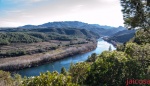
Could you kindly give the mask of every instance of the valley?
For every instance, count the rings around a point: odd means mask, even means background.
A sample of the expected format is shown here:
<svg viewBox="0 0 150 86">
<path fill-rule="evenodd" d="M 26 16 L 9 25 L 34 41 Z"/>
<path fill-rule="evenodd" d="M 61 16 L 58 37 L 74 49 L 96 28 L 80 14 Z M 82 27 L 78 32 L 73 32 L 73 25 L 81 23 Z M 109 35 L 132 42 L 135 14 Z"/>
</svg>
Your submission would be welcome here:
<svg viewBox="0 0 150 86">
<path fill-rule="evenodd" d="M 87 31 L 89 30 L 74 28 L 69 28 L 65 27 L 67 28 L 49 28 L 29 29 L 18 29 L 16 28 L 11 31 L 8 31 L 8 29 L 4 29 L 0 31 L 0 69 L 8 71 L 12 71 L 30 67 L 37 66 L 48 62 L 52 62 L 63 58 L 68 58 L 66 57 L 71 56 L 87 52 L 92 50 L 96 48 L 97 44 L 97 43 L 96 39 L 100 37 L 99 35 L 93 32 Z"/>
<path fill-rule="evenodd" d="M 46 23 L 42 25 L 34 26 L 30 25 L 26 25 L 21 27 L 13 28 L 1 28 L 0 31 L 0 69 L 10 71 L 18 70 L 21 69 L 40 65 L 48 62 L 52 62 L 63 58 L 68 58 L 66 57 L 71 56 L 87 52 L 95 49 L 97 45 L 97 39 L 100 37 L 105 36 L 109 36 L 109 37 L 114 36 L 119 33 L 124 34 L 124 30 L 126 30 L 122 27 L 116 28 L 107 26 L 103 26 L 91 24 L 84 23 L 76 21 L 72 22 L 66 21 L 68 22 L 60 22 Z M 109 35 L 107 34 L 111 32 L 112 32 L 110 36 L 110 34 Z M 106 40 L 110 43 L 112 41 Z M 96 31 L 98 30 L 99 32 Z M 123 33 L 120 32 L 122 31 Z"/>
</svg>

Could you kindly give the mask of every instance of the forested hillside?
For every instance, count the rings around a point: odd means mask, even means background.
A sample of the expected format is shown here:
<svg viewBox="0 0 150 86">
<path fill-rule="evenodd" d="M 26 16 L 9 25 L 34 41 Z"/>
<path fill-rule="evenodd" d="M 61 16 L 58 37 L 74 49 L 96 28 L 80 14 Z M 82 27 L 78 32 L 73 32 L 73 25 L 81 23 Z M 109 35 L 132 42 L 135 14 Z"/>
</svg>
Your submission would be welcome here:
<svg viewBox="0 0 150 86">
<path fill-rule="evenodd" d="M 71 40 L 73 38 L 93 38 L 91 37 L 96 38 L 100 37 L 99 36 L 99 35 L 90 31 L 85 30 L 85 29 L 69 28 L 42 28 L 44 29 L 39 29 L 25 30 L 21 30 L 9 31 L 8 33 L 7 29 L 4 30 L 0 32 L 0 45 L 8 45 L 12 43 L 31 43 L 44 41 L 53 40 Z"/>
<path fill-rule="evenodd" d="M 113 42 L 112 43 L 114 42 L 115 44 L 120 43 L 124 43 L 128 41 L 134 37 L 136 30 L 122 30 L 124 31 L 120 31 L 111 36 L 107 37 L 104 37 L 104 41 L 105 40 L 109 42 Z"/>
<path fill-rule="evenodd" d="M 11 57 L 25 55 L 30 55 L 32 54 L 46 52 L 50 50 L 54 50 L 58 48 L 63 46 L 67 46 L 81 44 L 87 44 L 87 43 L 96 39 L 99 38 L 99 35 L 93 32 L 85 30 L 86 29 L 70 28 L 52 28 L 32 29 L 28 30 L 24 29 L 18 29 L 14 28 L 14 29 L 10 31 L 6 29 L 4 29 L 0 31 L 0 47 L 1 45 L 0 52 L 0 58 L 7 57 Z"/>
</svg>

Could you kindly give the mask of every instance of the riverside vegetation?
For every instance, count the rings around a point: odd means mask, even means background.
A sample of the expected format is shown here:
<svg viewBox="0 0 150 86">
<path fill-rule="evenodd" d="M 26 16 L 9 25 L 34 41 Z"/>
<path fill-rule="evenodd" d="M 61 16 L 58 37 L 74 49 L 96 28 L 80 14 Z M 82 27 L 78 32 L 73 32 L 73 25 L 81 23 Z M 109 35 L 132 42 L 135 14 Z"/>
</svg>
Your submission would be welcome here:
<svg viewBox="0 0 150 86">
<path fill-rule="evenodd" d="M 149 5 L 148 0 L 140 1 L 142 0 L 131 0 L 129 1 L 125 0 L 121 0 L 121 3 L 124 9 L 123 9 L 125 24 L 130 27 L 137 27 L 139 28 L 133 38 L 131 39 L 127 42 L 122 45 L 118 45 L 116 51 L 105 51 L 101 54 L 100 55 L 92 54 L 86 62 L 82 62 L 75 64 L 71 64 L 69 71 L 66 71 L 63 67 L 60 74 L 56 71 L 52 72 L 41 73 L 40 76 L 31 77 L 27 77 L 21 78 L 20 75 L 14 75 L 14 77 L 10 77 L 10 73 L 2 71 L 0 71 L 1 80 L 0 81 L 1 85 L 6 86 L 58 86 L 87 86 L 125 86 L 126 84 L 126 80 L 128 79 L 149 80 L 150 80 L 150 31 L 149 22 L 149 15 L 150 15 L 147 10 L 149 9 Z M 140 84 L 143 86 L 147 86 L 149 84 Z"/>
</svg>

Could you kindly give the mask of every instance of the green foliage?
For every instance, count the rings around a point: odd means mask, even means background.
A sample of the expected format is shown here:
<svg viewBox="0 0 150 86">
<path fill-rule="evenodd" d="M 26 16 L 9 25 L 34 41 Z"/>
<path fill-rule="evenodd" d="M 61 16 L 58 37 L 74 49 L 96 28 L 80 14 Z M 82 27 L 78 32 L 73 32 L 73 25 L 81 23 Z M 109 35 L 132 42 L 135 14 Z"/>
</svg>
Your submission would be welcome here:
<svg viewBox="0 0 150 86">
<path fill-rule="evenodd" d="M 0 38 L 0 45 L 9 45 L 10 44 L 8 40 Z"/>
<path fill-rule="evenodd" d="M 150 77 L 150 72 L 148 72 L 148 67 L 150 64 L 149 62 L 142 60 L 144 61 L 139 60 L 131 59 L 127 62 L 126 63 L 126 68 L 127 66 L 125 77 L 123 78 L 128 79 L 126 78 L 130 79 L 134 79 L 132 78 L 137 79 L 144 79 L 142 80 L 146 79 L 150 79 L 149 75 Z"/>
<path fill-rule="evenodd" d="M 88 85 L 95 86 L 99 85 L 118 86 L 124 86 L 127 79 L 149 79 L 150 72 L 148 72 L 149 70 L 148 71 L 149 64 L 150 66 L 149 60 L 137 60 L 131 57 L 127 54 L 124 52 L 115 51 L 111 52 L 106 51 L 102 53 L 98 58 L 91 66 L 91 70 L 89 72 L 88 76 L 86 80 L 86 84 Z M 147 57 L 146 59 L 148 59 Z"/>
<path fill-rule="evenodd" d="M 135 36 L 133 40 L 133 42 L 136 42 L 138 44 L 143 44 L 150 43 L 150 33 L 149 33 L 146 31 L 142 30 L 138 30 L 135 35 Z M 150 28 L 148 31 L 150 32 Z"/>
<path fill-rule="evenodd" d="M 41 73 L 40 76 L 31 77 L 26 79 L 23 83 L 23 86 L 79 86 L 76 84 L 72 83 L 72 81 L 71 76 L 64 76 L 63 74 L 59 74 L 56 72 L 51 72 L 53 73 L 47 72 L 45 73 Z"/>
<path fill-rule="evenodd" d="M 86 81 L 87 85 L 95 86 L 100 85 L 106 85 L 104 84 L 111 85 L 116 85 L 114 86 L 119 85 L 117 86 L 124 84 L 125 79 L 123 77 L 125 76 L 125 72 L 126 68 L 125 64 L 128 60 L 128 58 L 127 58 L 125 53 L 123 52 L 119 52 L 115 51 L 111 52 L 106 51 L 102 53 L 95 62 L 91 65 L 91 69 L 88 76 Z"/>
<path fill-rule="evenodd" d="M 11 86 L 13 84 L 12 79 L 9 72 L 5 72 L 0 70 L 0 84 L 4 86 Z"/>
<path fill-rule="evenodd" d="M 7 72 L 0 70 L 0 86 L 22 86 L 22 79 L 20 75 L 16 74 L 15 73 L 14 77 L 11 76 L 9 72 Z"/>
<path fill-rule="evenodd" d="M 41 39 L 28 35 L 22 32 L 8 32 L 6 33 L 0 33 L 0 44 L 3 45 L 7 45 L 11 43 L 30 43 L 43 41 Z"/>
<path fill-rule="evenodd" d="M 90 64 L 89 64 L 85 62 L 81 62 L 73 65 L 72 64 L 69 70 L 70 76 L 72 76 L 72 79 L 74 83 L 78 83 L 82 85 L 84 84 L 86 79 L 88 75 L 88 71 L 90 70 Z"/>
<path fill-rule="evenodd" d="M 150 60 L 150 44 L 143 45 L 139 45 L 135 43 L 127 43 L 125 47 L 125 51 L 129 56 L 130 54 L 130 58 L 131 57 L 138 60 Z"/>
<path fill-rule="evenodd" d="M 115 50 L 120 51 L 124 51 L 125 47 L 125 45 L 123 44 L 118 44 L 117 47 L 117 49 Z"/>
<path fill-rule="evenodd" d="M 67 75 L 67 72 L 65 68 L 63 66 L 61 69 L 61 74 L 66 75 Z"/>
<path fill-rule="evenodd" d="M 22 50 L 13 50 L 15 51 L 10 51 L 6 52 L 6 56 L 11 56 L 9 57 L 15 56 L 19 56 L 27 54 L 26 53 L 26 51 Z"/>
<path fill-rule="evenodd" d="M 97 57 L 96 53 L 92 53 L 92 55 L 88 57 L 89 58 L 85 61 L 88 62 L 94 62 L 97 58 Z"/>
<path fill-rule="evenodd" d="M 52 40 L 56 40 L 69 41 L 76 37 L 81 38 L 89 38 L 94 37 L 92 38 L 96 38 L 100 37 L 96 34 L 95 34 L 92 32 L 86 30 L 73 28 L 52 28 L 54 29 L 47 28 L 43 28 L 41 29 L 37 29 L 27 30 L 23 30 L 21 31 L 16 29 L 16 31 L 15 32 L 11 32 L 10 30 L 10 32 L 6 30 L 6 32 L 4 31 L 5 32 L 0 32 L 0 45 L 8 45 L 12 43 L 32 43 L 46 41 Z"/>
<path fill-rule="evenodd" d="M 27 32 L 27 34 L 28 34 L 35 37 L 42 39 L 44 41 L 50 40 L 50 38 L 48 38 L 47 34 L 39 32 Z"/>
<path fill-rule="evenodd" d="M 123 11 L 123 16 L 125 21 L 125 25 L 129 28 L 131 29 L 132 28 L 140 27 L 146 31 L 150 33 L 148 30 L 149 28 L 150 30 L 150 14 L 149 12 L 150 8 L 150 4 L 147 3 L 149 3 L 148 0 L 121 0 L 121 4 L 123 8 L 122 13 Z"/>
</svg>

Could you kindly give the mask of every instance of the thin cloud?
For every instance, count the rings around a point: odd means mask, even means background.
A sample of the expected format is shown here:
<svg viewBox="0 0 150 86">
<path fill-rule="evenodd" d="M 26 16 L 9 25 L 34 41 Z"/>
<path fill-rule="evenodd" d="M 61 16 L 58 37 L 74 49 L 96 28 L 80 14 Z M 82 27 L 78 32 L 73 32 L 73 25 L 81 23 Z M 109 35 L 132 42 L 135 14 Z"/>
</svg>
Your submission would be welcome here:
<svg viewBox="0 0 150 86">
<path fill-rule="evenodd" d="M 7 10 L 4 9 L 6 9 L 4 6 L 0 11 L 4 10 L 3 12 L 3 13 L 0 14 L 0 26 L 11 26 L 13 21 L 15 24 L 12 26 L 17 25 L 15 26 L 22 24 L 22 25 L 27 24 L 32 24 L 36 25 L 48 22 L 59 21 L 80 21 L 93 24 L 107 25 L 114 26 L 123 26 L 123 19 L 121 10 L 120 1 L 118 0 L 5 0 L 7 1 L 2 1 L 12 4 L 12 7 L 8 7 L 10 8 Z M 11 21 L 9 25 L 8 21 L 7 24 L 4 24 L 6 19 Z"/>
</svg>

